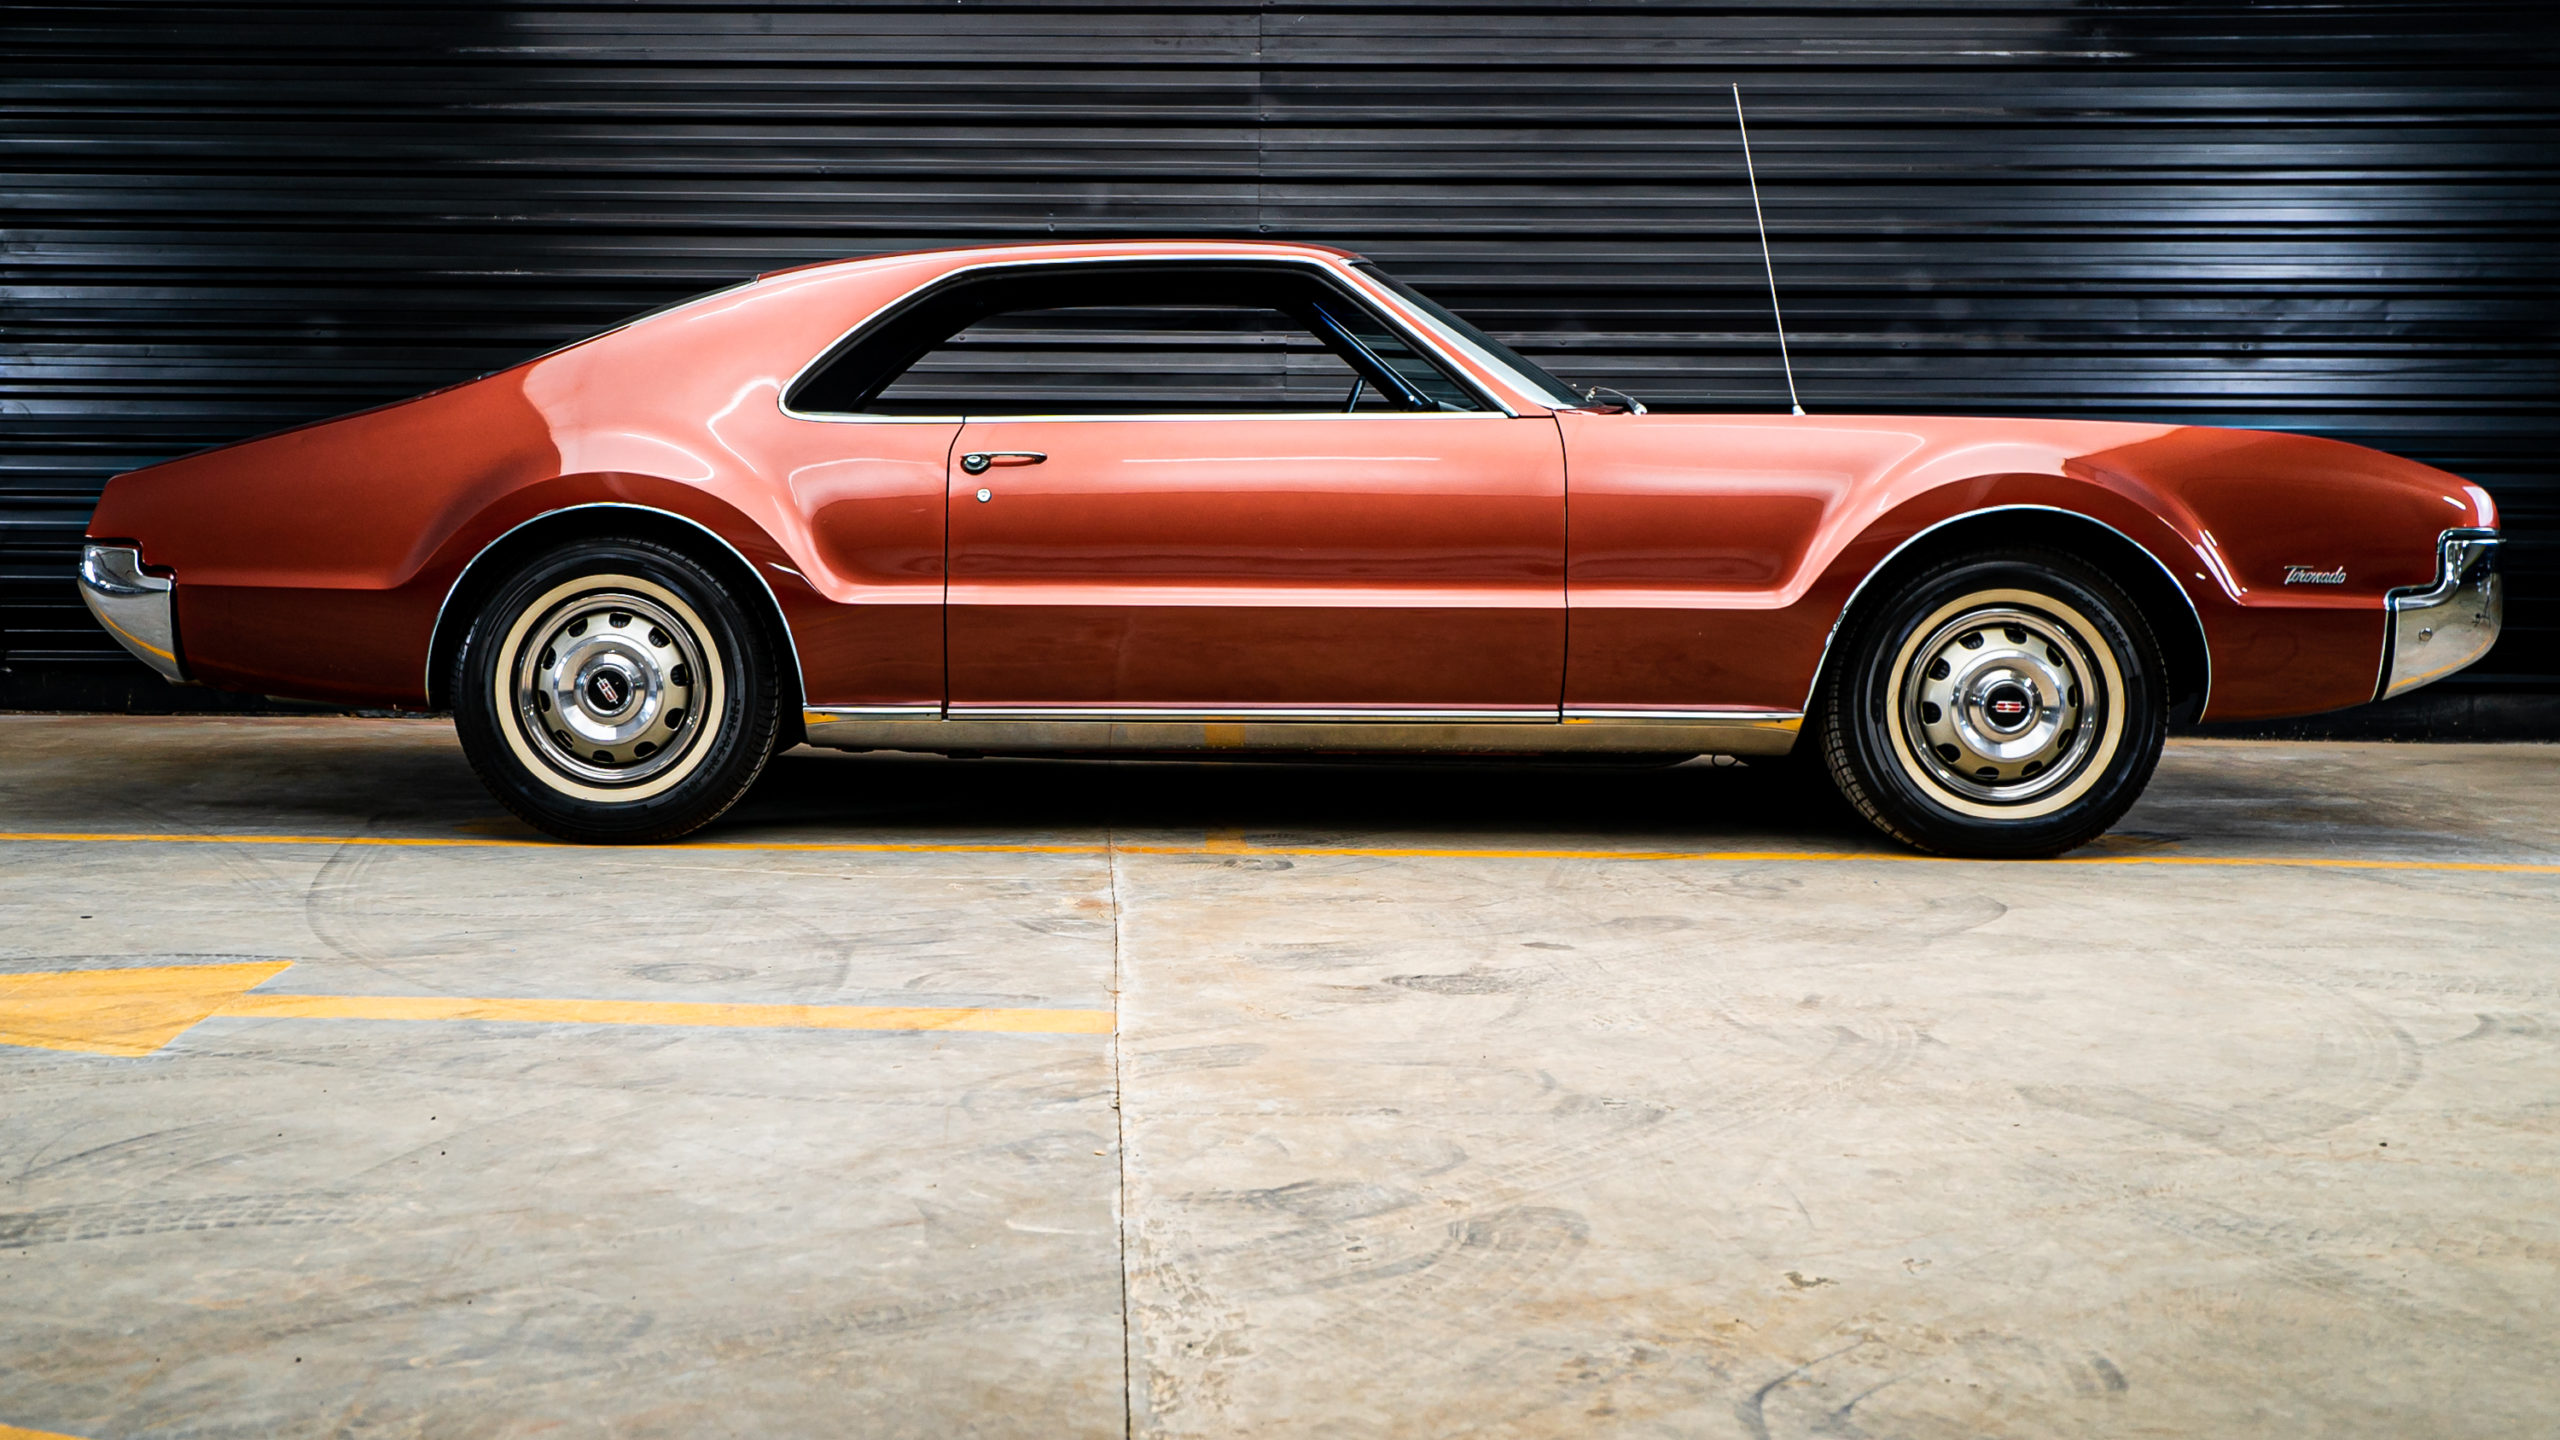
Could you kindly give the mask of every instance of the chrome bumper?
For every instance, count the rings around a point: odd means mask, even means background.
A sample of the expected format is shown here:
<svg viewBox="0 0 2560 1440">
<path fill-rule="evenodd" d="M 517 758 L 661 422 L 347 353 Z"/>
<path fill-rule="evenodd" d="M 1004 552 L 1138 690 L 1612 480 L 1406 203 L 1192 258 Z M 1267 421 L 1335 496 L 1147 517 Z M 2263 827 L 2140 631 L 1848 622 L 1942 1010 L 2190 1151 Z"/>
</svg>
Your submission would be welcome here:
<svg viewBox="0 0 2560 1440">
<path fill-rule="evenodd" d="M 2439 540 L 2439 567 L 2434 585 L 2393 590 L 2386 598 L 2389 620 L 2377 699 L 2387 698 L 2447 677 L 2479 660 L 2496 641 L 2503 621 L 2503 594 L 2495 565 L 2502 538 L 2493 530 L 2457 529 L 2443 532 Z"/>
<path fill-rule="evenodd" d="M 174 581 L 143 572 L 138 551 L 130 546 L 89 544 L 85 548 L 78 572 L 81 595 L 89 610 L 121 645 L 174 684 L 187 680 L 178 653 L 173 603 Z"/>
</svg>

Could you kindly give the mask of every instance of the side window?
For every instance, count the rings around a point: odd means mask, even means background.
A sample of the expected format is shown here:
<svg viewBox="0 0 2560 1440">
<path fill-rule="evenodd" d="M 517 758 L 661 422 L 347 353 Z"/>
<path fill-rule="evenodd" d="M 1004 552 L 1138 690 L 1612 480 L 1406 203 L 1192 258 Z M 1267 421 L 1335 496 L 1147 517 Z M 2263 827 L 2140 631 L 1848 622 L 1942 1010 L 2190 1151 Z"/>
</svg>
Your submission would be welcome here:
<svg viewBox="0 0 2560 1440">
<path fill-rule="evenodd" d="M 801 413 L 898 416 L 1221 414 L 1477 410 L 1482 402 L 1363 306 L 1304 270 L 1271 267 L 1114 264 L 1052 267 L 978 276 L 927 295 L 865 330 L 796 385 L 786 402 Z"/>
<path fill-rule="evenodd" d="M 878 392 L 870 409 L 883 414 L 1060 415 L 1251 413 L 1343 410 L 1359 374 L 1298 321 L 1273 309 L 1204 305 L 1072 306 L 1006 311 L 975 322 L 941 342 Z"/>
<path fill-rule="evenodd" d="M 1409 397 L 1403 408 L 1432 408 L 1444 410 L 1473 410 L 1483 408 L 1472 393 L 1407 344 L 1399 334 L 1364 307 L 1327 296 L 1316 301 L 1320 325 L 1329 325 L 1354 347 L 1365 351 L 1405 386 Z"/>
</svg>

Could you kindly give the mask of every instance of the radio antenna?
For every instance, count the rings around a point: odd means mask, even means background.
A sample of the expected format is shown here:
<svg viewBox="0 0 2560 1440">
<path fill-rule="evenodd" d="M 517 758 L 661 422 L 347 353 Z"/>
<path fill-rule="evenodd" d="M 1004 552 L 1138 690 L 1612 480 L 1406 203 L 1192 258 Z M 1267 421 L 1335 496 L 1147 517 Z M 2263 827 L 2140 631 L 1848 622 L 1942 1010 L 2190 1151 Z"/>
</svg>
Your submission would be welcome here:
<svg viewBox="0 0 2560 1440">
<path fill-rule="evenodd" d="M 1735 83 L 1732 88 L 1736 117 L 1746 163 L 1746 169 L 1771 302 L 1774 321 L 1793 414 L 1806 414 L 1799 398 L 1788 353 L 1783 319 L 1774 277 L 1774 268 L 1750 148 L 1739 85 Z"/>
</svg>

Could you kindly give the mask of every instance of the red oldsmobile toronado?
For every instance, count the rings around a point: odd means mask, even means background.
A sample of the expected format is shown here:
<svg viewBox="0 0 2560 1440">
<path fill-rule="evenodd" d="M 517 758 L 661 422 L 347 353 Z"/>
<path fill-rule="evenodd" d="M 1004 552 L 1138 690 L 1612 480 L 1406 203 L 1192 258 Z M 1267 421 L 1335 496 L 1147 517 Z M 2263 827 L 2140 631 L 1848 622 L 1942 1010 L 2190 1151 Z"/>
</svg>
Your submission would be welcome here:
<svg viewBox="0 0 2560 1440">
<path fill-rule="evenodd" d="M 2321 438 L 2155 424 L 1781 414 L 1655 414 L 1613 392 L 1580 392 L 1354 254 L 1303 244 L 1154 242 L 1013 246 L 892 255 L 773 273 L 452 389 L 122 474 L 105 489 L 79 571 L 84 597 L 120 642 L 173 681 L 373 707 L 450 708 L 470 763 L 516 814 L 573 841 L 665 841 L 720 816 L 783 745 L 983 753 L 1809 754 L 1859 811 L 1900 842 L 1951 855 L 2047 856 L 2099 836 L 2141 793 L 2172 723 L 2317 713 L 2411 690 L 2478 659 L 2500 628 L 2496 507 L 2482 488 L 2430 467 Z"/>
</svg>

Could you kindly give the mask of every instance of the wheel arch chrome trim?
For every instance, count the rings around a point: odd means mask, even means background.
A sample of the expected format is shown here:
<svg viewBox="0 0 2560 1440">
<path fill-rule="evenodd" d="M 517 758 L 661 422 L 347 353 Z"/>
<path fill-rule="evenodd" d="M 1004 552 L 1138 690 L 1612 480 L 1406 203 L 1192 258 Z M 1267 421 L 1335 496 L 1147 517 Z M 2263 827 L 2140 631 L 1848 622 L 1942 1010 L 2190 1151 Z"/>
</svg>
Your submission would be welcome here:
<svg viewBox="0 0 2560 1440">
<path fill-rule="evenodd" d="M 1956 525 L 2006 513 L 2043 513 L 2078 521 L 2110 533 L 2150 561 L 2185 606 L 2194 627 L 2203 672 L 2196 713 L 2200 719 L 2209 709 L 2213 678 L 2213 659 L 2210 638 L 2194 600 L 2163 560 L 2148 548 L 2112 524 L 2076 510 L 2047 504 L 2011 503 L 1965 511 L 1930 524 L 1906 538 L 1861 576 L 1828 627 L 1803 708 L 1810 714 L 1842 626 L 1872 582 L 1906 552 L 1934 533 Z"/>
<path fill-rule="evenodd" d="M 583 511 L 613 510 L 646 514 L 678 522 L 705 535 L 738 562 L 739 566 L 757 582 L 788 649 L 793 677 L 800 689 L 800 703 L 806 707 L 806 682 L 796 638 L 775 591 L 760 570 L 725 537 L 699 520 L 664 508 L 626 501 L 589 501 L 548 509 L 519 522 L 481 546 L 457 573 L 439 603 L 424 663 L 423 695 L 431 708 L 437 699 L 437 672 L 448 612 L 456 595 L 491 554 L 527 528 Z"/>
</svg>

